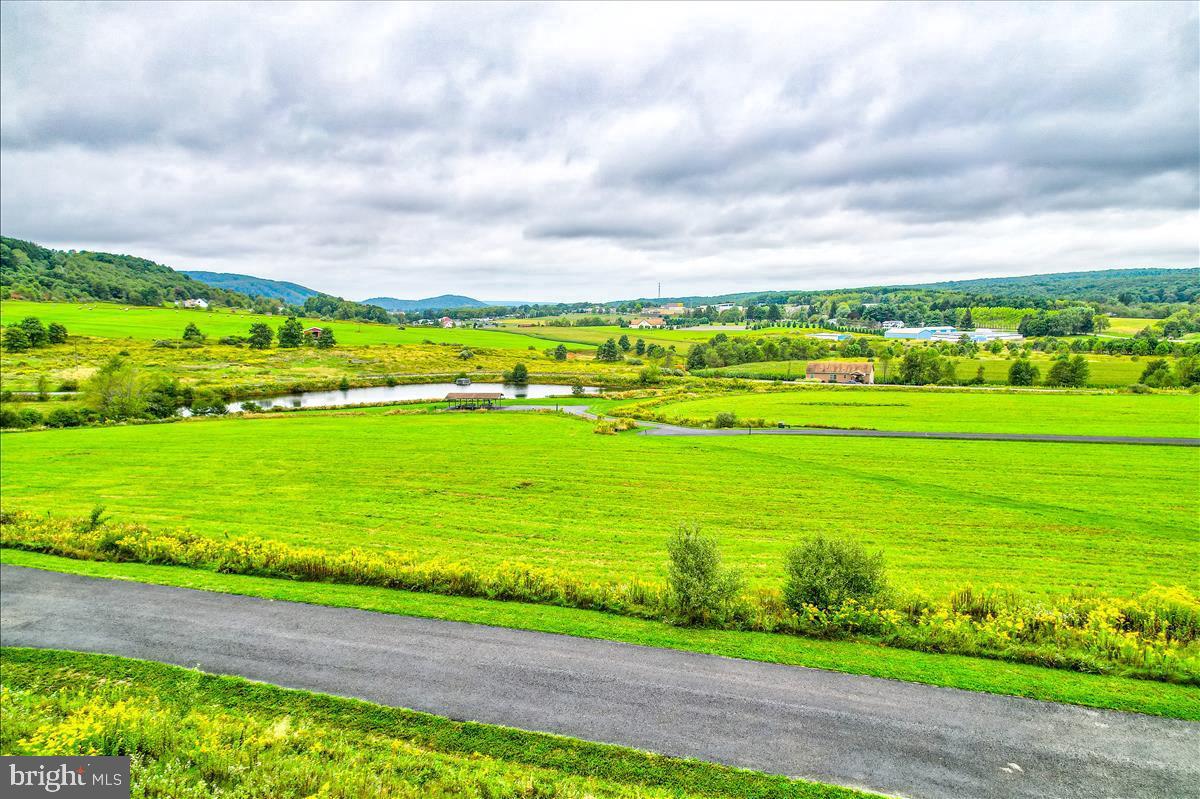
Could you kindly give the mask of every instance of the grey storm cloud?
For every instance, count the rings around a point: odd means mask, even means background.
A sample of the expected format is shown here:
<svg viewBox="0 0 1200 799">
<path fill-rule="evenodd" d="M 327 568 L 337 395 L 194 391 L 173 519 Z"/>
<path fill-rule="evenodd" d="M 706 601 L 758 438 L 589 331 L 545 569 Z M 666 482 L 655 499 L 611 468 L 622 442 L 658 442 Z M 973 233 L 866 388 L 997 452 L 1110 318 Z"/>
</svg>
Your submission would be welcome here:
<svg viewBox="0 0 1200 799">
<path fill-rule="evenodd" d="M 240 272 L 296 281 L 350 297 L 460 293 L 486 298 L 599 299 L 646 295 L 660 279 L 669 293 L 817 287 L 1130 266 L 1195 266 L 1200 188 L 1200 37 L 1195 4 L 471 4 L 94 4 L 0 3 L 0 195 L 4 233 L 53 246 L 120 250 L 185 268 Z"/>
</svg>

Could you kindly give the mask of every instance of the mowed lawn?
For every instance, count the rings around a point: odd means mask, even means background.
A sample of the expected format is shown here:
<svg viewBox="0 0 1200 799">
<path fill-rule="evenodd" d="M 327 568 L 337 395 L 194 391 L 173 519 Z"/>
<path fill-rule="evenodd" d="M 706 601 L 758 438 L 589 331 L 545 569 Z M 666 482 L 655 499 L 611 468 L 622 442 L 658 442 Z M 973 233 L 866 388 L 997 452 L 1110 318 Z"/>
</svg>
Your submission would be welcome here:
<svg viewBox="0 0 1200 799">
<path fill-rule="evenodd" d="M 7 325 L 16 323 L 28 316 L 38 317 L 45 325 L 55 321 L 64 324 L 72 335 L 120 339 L 179 339 L 188 323 L 193 322 L 211 339 L 234 335 L 246 335 L 252 323 L 263 322 L 277 332 L 285 317 L 231 311 L 227 309 L 201 310 L 159 307 L 129 306 L 107 303 L 74 303 L 15 301 L 7 300 L 0 304 L 0 323 Z M 331 327 L 339 343 L 346 345 L 382 344 L 455 343 L 470 347 L 522 350 L 532 347 L 544 350 L 545 342 L 510 330 L 488 329 L 424 327 L 390 325 L 348 320 L 327 320 L 300 318 L 304 326 Z M 574 348 L 586 349 L 586 344 Z"/>
<path fill-rule="evenodd" d="M 806 387 L 780 392 L 730 394 L 683 401 L 657 407 L 656 411 L 681 418 L 710 419 L 720 412 L 733 412 L 742 418 L 759 418 L 801 426 L 923 431 L 1033 433 L 1200 438 L 1200 395 L 1192 394 L 1066 394 L 975 390 L 960 391 L 866 388 L 823 389 Z"/>
<path fill-rule="evenodd" d="M 5 508 L 73 515 L 103 504 L 117 519 L 166 527 L 183 526 L 207 535 L 251 535 L 339 550 L 351 547 L 385 548 L 479 564 L 519 561 L 601 580 L 664 577 L 667 536 L 681 523 L 696 523 L 719 539 L 724 556 L 758 585 L 779 584 L 784 552 L 802 538 L 817 533 L 852 537 L 884 550 L 894 582 L 939 596 L 963 584 L 1006 584 L 1024 592 L 1061 592 L 1090 587 L 1106 593 L 1137 593 L 1155 584 L 1199 586 L 1196 482 L 1200 451 L 1184 448 L 983 442 L 731 437 L 714 439 L 595 435 L 585 421 L 532 414 L 406 416 L 300 413 L 268 418 L 207 420 L 170 424 L 4 434 L 1 440 Z"/>
</svg>

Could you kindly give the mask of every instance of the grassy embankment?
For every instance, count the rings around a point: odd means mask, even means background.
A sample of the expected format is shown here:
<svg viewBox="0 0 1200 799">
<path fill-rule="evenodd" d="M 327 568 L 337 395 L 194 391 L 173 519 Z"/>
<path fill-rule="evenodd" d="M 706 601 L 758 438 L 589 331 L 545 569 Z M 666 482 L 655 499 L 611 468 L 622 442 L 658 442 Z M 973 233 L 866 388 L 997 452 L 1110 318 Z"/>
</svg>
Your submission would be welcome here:
<svg viewBox="0 0 1200 799">
<path fill-rule="evenodd" d="M 101 503 L 120 519 L 214 536 L 245 535 L 339 551 L 351 546 L 494 566 L 509 561 L 569 571 L 584 579 L 664 578 L 666 538 L 680 522 L 696 522 L 718 539 L 726 558 L 744 572 L 752 586 L 778 585 L 784 552 L 799 539 L 816 532 L 851 536 L 884 552 L 896 585 L 941 595 L 968 583 L 1009 585 L 1026 594 L 1064 593 L 1080 587 L 1129 596 L 1158 584 L 1200 587 L 1195 565 L 1200 552 L 1194 525 L 1200 502 L 1194 490 L 1200 451 L 1183 448 L 870 439 L 822 440 L 747 436 L 716 439 L 594 435 L 588 423 L 550 416 L 334 414 L 292 413 L 260 418 L 4 434 L 2 452 L 6 508 L 82 516 Z"/>
<path fill-rule="evenodd" d="M 717 394 L 671 402 L 667 397 L 657 401 L 652 410 L 671 419 L 712 419 L 718 412 L 732 412 L 744 419 L 765 419 L 769 427 L 778 421 L 793 426 L 895 430 L 963 432 L 1042 433 L 1073 435 L 1139 436 L 1200 438 L 1200 394 L 1165 394 L 1153 395 L 976 391 L 933 391 L 896 388 L 831 388 L 807 387 L 792 390 Z"/>
<path fill-rule="evenodd" d="M 130 755 L 133 795 L 183 797 L 346 797 L 573 797 L 595 799 L 678 797 L 797 797 L 833 799 L 867 796 L 855 791 L 695 761 L 663 757 L 625 748 L 471 722 L 458 722 L 428 714 L 133 659 L 49 650 L 4 648 L 0 656 L 4 724 L 0 729 L 0 753 L 7 755 Z"/>
</svg>

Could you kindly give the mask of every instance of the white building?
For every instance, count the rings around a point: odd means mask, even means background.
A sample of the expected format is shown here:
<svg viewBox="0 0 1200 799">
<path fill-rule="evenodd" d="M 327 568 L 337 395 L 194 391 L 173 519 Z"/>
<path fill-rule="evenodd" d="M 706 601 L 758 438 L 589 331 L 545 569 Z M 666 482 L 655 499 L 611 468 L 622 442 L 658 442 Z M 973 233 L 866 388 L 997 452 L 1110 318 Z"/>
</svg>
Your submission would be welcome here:
<svg viewBox="0 0 1200 799">
<path fill-rule="evenodd" d="M 994 340 L 1007 341 L 1022 341 L 1024 337 L 1017 333 L 983 328 L 967 331 L 961 331 L 952 326 L 931 326 L 929 327 L 892 327 L 886 330 L 884 334 L 885 338 L 900 339 L 913 339 L 944 342 L 957 342 L 965 335 L 972 341 L 978 343 L 990 342 Z"/>
<path fill-rule="evenodd" d="M 195 298 L 193 299 L 185 299 L 179 304 L 184 308 L 192 308 L 207 309 L 209 306 L 208 302 L 202 298 Z"/>
<path fill-rule="evenodd" d="M 886 320 L 881 323 L 881 327 L 886 328 L 903 328 L 905 323 L 901 320 Z"/>
</svg>

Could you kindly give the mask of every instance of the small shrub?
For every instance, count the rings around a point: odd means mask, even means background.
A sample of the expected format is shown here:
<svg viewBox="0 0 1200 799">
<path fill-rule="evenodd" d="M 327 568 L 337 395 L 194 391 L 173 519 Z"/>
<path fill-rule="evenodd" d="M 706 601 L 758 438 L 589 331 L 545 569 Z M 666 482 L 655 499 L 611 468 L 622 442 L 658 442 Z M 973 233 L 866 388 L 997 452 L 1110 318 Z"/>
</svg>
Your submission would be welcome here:
<svg viewBox="0 0 1200 799">
<path fill-rule="evenodd" d="M 864 603 L 879 599 L 887 589 L 882 553 L 868 554 L 858 543 L 848 540 L 827 539 L 818 534 L 788 553 L 786 567 L 788 577 L 784 590 L 785 601 L 792 610 L 799 612 L 810 605 L 822 610 L 839 608 L 850 599 Z"/>
<path fill-rule="evenodd" d="M 736 427 L 738 423 L 738 419 L 735 413 L 731 412 L 719 412 L 714 416 L 713 426 L 717 428 L 731 428 Z"/>
<path fill-rule="evenodd" d="M 730 604 L 740 592 L 741 582 L 735 572 L 722 568 L 715 540 L 701 534 L 697 526 L 681 525 L 668 542 L 670 561 L 668 572 L 670 607 L 677 621 L 687 624 L 705 624 L 724 621 Z"/>
</svg>

